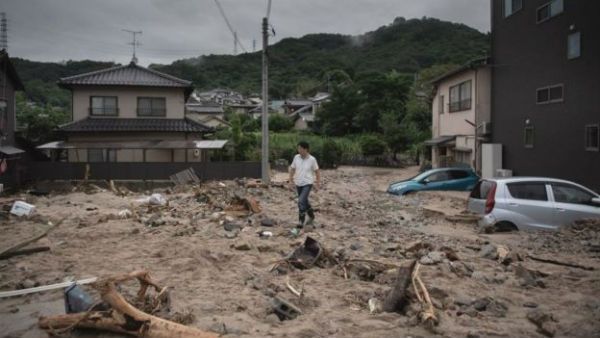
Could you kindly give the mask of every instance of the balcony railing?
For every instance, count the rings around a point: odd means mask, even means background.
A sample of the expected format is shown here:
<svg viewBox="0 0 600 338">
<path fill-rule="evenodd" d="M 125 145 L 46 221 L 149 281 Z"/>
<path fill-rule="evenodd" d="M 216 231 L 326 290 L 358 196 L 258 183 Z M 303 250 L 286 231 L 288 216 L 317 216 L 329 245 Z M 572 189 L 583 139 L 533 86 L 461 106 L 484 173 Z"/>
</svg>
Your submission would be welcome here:
<svg viewBox="0 0 600 338">
<path fill-rule="evenodd" d="M 166 116 L 166 108 L 137 108 L 137 115 L 140 116 L 144 116 L 161 117 Z"/>
<path fill-rule="evenodd" d="M 88 110 L 90 115 L 93 116 L 117 116 L 119 113 L 119 108 L 115 107 L 89 107 Z"/>
</svg>

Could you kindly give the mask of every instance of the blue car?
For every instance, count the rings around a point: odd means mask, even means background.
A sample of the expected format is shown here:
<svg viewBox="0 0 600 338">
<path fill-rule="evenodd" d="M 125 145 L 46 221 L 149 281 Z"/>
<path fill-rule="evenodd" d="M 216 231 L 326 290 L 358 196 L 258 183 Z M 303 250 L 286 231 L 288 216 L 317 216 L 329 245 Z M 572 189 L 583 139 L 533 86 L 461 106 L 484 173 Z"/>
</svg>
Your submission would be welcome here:
<svg viewBox="0 0 600 338">
<path fill-rule="evenodd" d="M 404 195 L 412 192 L 426 190 L 446 190 L 471 191 L 480 179 L 471 168 L 439 168 L 426 171 L 410 179 L 393 183 L 389 187 L 387 192 L 396 195 Z"/>
</svg>

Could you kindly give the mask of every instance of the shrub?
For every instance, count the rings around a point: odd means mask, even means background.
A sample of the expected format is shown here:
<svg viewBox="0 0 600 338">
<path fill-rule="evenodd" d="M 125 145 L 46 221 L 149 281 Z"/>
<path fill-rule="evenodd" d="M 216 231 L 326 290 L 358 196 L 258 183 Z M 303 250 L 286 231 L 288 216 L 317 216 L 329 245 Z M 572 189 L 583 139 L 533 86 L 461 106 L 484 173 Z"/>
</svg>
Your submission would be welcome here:
<svg viewBox="0 0 600 338">
<path fill-rule="evenodd" d="M 323 168 L 335 168 L 339 162 L 341 158 L 341 152 L 340 148 L 335 141 L 330 139 L 326 139 L 323 143 L 321 156 L 320 163 Z"/>
<path fill-rule="evenodd" d="M 385 141 L 380 136 L 372 135 L 363 135 L 360 140 L 360 145 L 362 152 L 364 156 L 372 156 L 381 155 L 385 153 L 387 147 Z"/>
</svg>

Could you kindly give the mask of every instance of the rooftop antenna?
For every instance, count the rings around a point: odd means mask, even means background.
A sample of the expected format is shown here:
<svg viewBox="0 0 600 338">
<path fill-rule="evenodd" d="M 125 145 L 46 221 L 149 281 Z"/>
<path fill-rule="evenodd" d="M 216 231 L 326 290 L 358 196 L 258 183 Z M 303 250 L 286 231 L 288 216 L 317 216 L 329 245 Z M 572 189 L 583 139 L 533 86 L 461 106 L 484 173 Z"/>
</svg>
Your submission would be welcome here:
<svg viewBox="0 0 600 338">
<path fill-rule="evenodd" d="M 0 16 L 0 50 L 4 50 L 6 51 L 8 47 L 7 28 L 7 24 L 6 13 L 1 11 Z"/>
<path fill-rule="evenodd" d="M 132 45 L 133 49 L 133 54 L 132 58 L 131 63 L 136 64 L 137 64 L 138 60 L 136 56 L 136 47 L 141 45 L 141 43 L 137 40 L 137 36 L 138 34 L 142 34 L 142 31 L 135 31 L 124 29 L 121 30 L 129 33 L 132 34 L 132 42 L 131 42 L 127 44 Z"/>
</svg>

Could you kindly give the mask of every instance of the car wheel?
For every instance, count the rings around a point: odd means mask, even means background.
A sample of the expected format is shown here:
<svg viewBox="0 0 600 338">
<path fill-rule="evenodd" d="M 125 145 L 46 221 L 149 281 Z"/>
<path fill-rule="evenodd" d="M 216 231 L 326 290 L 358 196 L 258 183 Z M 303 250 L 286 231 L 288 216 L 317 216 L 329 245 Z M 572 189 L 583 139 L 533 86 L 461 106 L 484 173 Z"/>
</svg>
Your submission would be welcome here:
<svg viewBox="0 0 600 338">
<path fill-rule="evenodd" d="M 518 231 L 518 227 L 514 224 L 512 222 L 506 221 L 499 221 L 501 222 L 497 222 L 494 226 L 495 230 L 495 232 L 505 232 Z"/>
<path fill-rule="evenodd" d="M 406 195 L 414 193 L 414 191 L 407 191 L 403 193 L 402 196 L 406 196 Z"/>
</svg>

